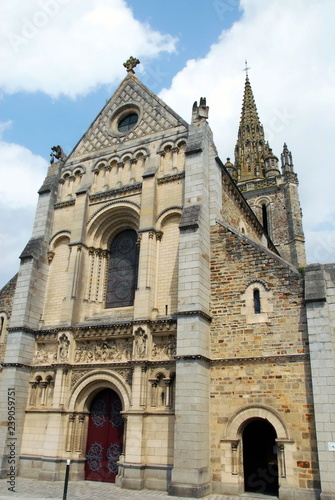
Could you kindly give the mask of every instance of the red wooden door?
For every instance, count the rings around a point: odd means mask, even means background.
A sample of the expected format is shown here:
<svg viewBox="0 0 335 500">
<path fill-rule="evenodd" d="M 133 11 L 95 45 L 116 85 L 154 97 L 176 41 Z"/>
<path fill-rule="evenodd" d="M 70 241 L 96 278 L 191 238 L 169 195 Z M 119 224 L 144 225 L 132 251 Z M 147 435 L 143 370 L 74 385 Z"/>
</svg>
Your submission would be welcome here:
<svg viewBox="0 0 335 500">
<path fill-rule="evenodd" d="M 118 470 L 117 462 L 122 451 L 123 425 L 123 420 L 120 412 L 122 408 L 121 402 L 119 396 L 113 391 L 109 389 L 105 389 L 97 394 L 91 404 L 88 431 L 85 471 L 85 479 L 95 481 L 115 482 L 115 478 L 117 474 Z"/>
</svg>

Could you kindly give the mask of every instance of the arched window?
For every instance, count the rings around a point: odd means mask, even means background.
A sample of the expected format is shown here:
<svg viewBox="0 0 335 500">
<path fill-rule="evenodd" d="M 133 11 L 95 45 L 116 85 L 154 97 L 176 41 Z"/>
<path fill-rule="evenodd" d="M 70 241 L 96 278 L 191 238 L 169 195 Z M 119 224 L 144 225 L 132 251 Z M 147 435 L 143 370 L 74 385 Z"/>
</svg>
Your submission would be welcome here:
<svg viewBox="0 0 335 500">
<path fill-rule="evenodd" d="M 254 311 L 255 314 L 259 314 L 261 313 L 261 309 L 260 292 L 257 288 L 253 290 L 254 309 Z"/>
<path fill-rule="evenodd" d="M 137 238 L 137 233 L 133 230 L 125 230 L 118 234 L 111 243 L 108 277 L 106 301 L 106 308 L 111 308 L 132 306 L 134 301 L 135 290 L 137 286 L 138 264 L 138 249 L 136 244 Z"/>
<path fill-rule="evenodd" d="M 262 207 L 262 216 L 263 226 L 266 233 L 267 235 L 268 233 L 268 218 L 267 207 L 263 202 Z"/>
</svg>

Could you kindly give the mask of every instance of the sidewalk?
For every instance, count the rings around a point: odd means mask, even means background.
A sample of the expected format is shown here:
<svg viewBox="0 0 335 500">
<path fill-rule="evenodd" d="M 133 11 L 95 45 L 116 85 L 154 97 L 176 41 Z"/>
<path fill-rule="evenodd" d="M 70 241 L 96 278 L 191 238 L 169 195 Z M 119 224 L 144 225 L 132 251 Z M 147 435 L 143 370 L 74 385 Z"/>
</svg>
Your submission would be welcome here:
<svg viewBox="0 0 335 500">
<path fill-rule="evenodd" d="M 118 488 L 114 484 L 110 483 L 86 481 L 70 481 L 68 485 L 67 500 L 153 500 L 172 499 L 177 497 L 168 496 L 167 492 L 163 492 L 150 490 L 129 490 Z M 15 492 L 7 490 L 9 486 L 6 479 L 0 479 L 0 500 L 26 500 L 30 499 L 41 500 L 46 500 L 50 499 L 59 500 L 63 500 L 63 493 L 64 483 L 60 481 L 50 482 L 31 479 L 20 478 L 16 478 Z M 241 497 L 212 494 L 205 497 L 208 500 L 231 500 L 244 499 L 242 500 L 271 499 L 275 498 L 262 495 L 243 494 Z M 194 500 L 189 498 L 183 497 L 183 500 Z"/>
</svg>

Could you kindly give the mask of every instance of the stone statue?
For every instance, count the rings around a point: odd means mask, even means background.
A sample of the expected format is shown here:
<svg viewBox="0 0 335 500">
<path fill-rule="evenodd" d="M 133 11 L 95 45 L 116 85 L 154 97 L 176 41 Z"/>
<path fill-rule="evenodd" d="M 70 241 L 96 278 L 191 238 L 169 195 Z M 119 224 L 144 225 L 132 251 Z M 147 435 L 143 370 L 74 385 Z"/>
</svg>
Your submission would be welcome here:
<svg viewBox="0 0 335 500">
<path fill-rule="evenodd" d="M 58 356 L 58 360 L 61 362 L 66 362 L 68 361 L 69 351 L 70 340 L 68 338 L 64 333 L 59 339 Z"/>
<path fill-rule="evenodd" d="M 54 163 L 55 159 L 60 161 L 63 163 L 66 161 L 67 157 L 67 156 L 59 145 L 51 148 L 53 152 L 51 153 L 50 154 L 50 163 L 51 165 Z"/>
</svg>

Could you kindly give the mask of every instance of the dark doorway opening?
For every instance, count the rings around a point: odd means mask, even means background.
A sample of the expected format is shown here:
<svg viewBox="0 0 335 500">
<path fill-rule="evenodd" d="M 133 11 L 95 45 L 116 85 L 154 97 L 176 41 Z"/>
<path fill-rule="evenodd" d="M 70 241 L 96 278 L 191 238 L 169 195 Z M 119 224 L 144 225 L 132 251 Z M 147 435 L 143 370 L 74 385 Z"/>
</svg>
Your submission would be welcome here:
<svg viewBox="0 0 335 500">
<path fill-rule="evenodd" d="M 244 479 L 245 491 L 250 492 L 278 496 L 279 485 L 278 480 L 278 466 L 277 459 L 276 432 L 274 428 L 268 421 L 261 419 L 256 419 L 249 422 L 244 429 L 243 434 L 243 457 Z"/>
<path fill-rule="evenodd" d="M 104 389 L 96 395 L 91 404 L 89 420 L 85 469 L 85 480 L 97 481 L 114 482 L 118 471 L 118 467 L 117 463 L 122 452 L 123 430 L 123 419 L 121 414 L 122 406 L 119 396 L 112 389 Z"/>
</svg>

